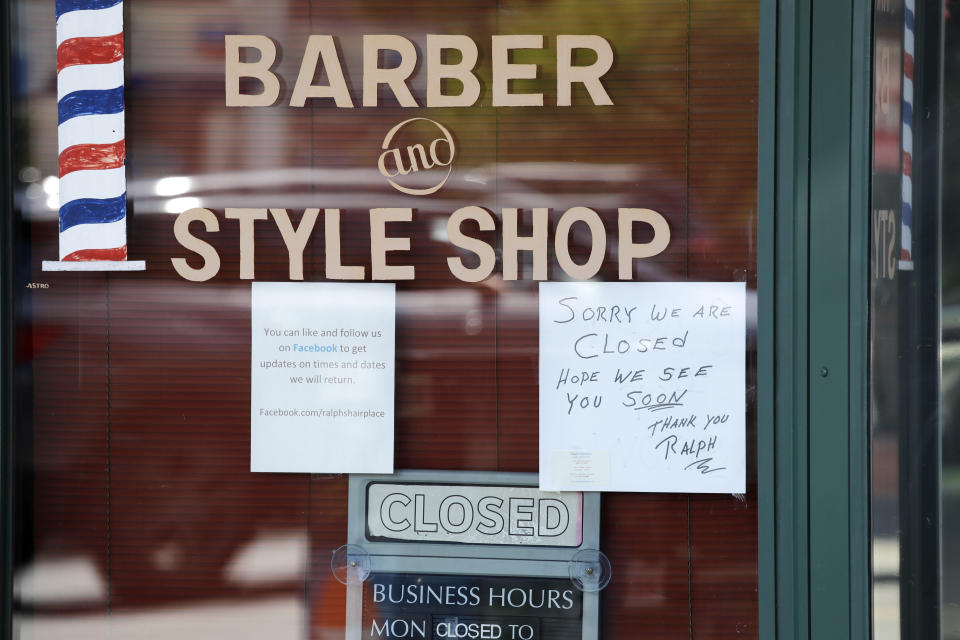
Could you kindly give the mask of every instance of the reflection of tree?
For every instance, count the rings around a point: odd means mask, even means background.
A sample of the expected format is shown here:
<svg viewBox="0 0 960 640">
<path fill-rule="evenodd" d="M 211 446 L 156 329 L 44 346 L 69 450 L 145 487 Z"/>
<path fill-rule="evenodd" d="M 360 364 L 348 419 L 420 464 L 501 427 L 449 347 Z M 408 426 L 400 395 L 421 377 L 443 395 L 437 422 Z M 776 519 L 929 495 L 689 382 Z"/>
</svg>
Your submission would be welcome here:
<svg viewBox="0 0 960 640">
<path fill-rule="evenodd" d="M 568 162 L 630 164 L 666 183 L 686 184 L 691 196 L 685 206 L 702 218 L 714 217 L 734 233 L 748 234 L 756 200 L 756 142 L 758 3 L 698 3 L 668 2 L 549 0 L 533 3 L 520 0 L 503 0 L 498 11 L 491 8 L 485 18 L 471 22 L 470 32 L 482 50 L 477 73 L 485 87 L 480 108 L 439 110 L 436 116 L 455 131 L 489 127 L 496 128 L 496 159 L 502 162 Z M 614 68 L 603 78 L 615 106 L 594 106 L 582 87 L 575 87 L 573 107 L 556 107 L 556 38 L 558 34 L 598 34 L 610 41 L 615 53 Z M 540 72 L 536 80 L 514 82 L 513 91 L 544 93 L 544 108 L 490 108 L 491 70 L 489 56 L 489 34 L 544 34 L 544 50 L 516 52 L 514 62 L 539 64 Z M 578 64 L 592 63 L 594 55 L 585 52 Z M 724 256 L 742 267 L 745 256 Z M 479 156 L 474 162 L 490 161 Z"/>
<path fill-rule="evenodd" d="M 544 49 L 517 51 L 513 62 L 538 64 L 538 79 L 513 82 L 512 91 L 525 93 L 539 92 L 544 94 L 544 108 L 501 108 L 490 114 L 511 130 L 523 130 L 522 143 L 511 145 L 509 139 L 500 152 L 508 154 L 500 160 L 528 159 L 534 149 L 541 157 L 552 158 L 572 153 L 575 159 L 588 159 L 626 144 L 635 145 L 641 141 L 623 135 L 625 128 L 635 128 L 638 123 L 654 125 L 683 120 L 685 103 L 685 49 L 687 37 L 685 3 L 674 3 L 671 7 L 624 1 L 584 3 L 573 0 L 556 0 L 534 3 L 515 1 L 501 3 L 500 10 L 477 22 L 489 24 L 489 34 L 542 34 L 545 38 Z M 595 107 L 581 88 L 575 86 L 573 107 L 556 108 L 556 38 L 557 34 L 596 34 L 608 39 L 615 52 L 614 68 L 605 76 L 604 83 L 615 103 L 614 107 Z M 477 72 L 486 90 L 480 105 L 489 106 L 492 77 L 489 55 L 489 35 L 478 35 L 477 40 L 483 56 Z M 452 123 L 469 116 L 463 110 L 449 109 L 442 116 Z M 584 52 L 578 63 L 587 64 L 593 61 L 593 54 Z"/>
<path fill-rule="evenodd" d="M 637 140 L 623 140 L 623 129 L 635 120 L 653 126 L 685 122 L 690 93 L 697 91 L 697 82 L 722 78 L 727 87 L 743 97 L 743 105 L 755 104 L 756 76 L 757 6 L 739 4 L 706 14 L 708 7 L 688 15 L 686 2 L 657 3 L 616 0 L 583 3 L 579 0 L 552 0 L 534 3 L 517 0 L 503 1 L 498 12 L 492 8 L 482 17 L 470 19 L 467 30 L 481 48 L 481 61 L 476 71 L 485 88 L 480 107 L 490 105 L 491 71 L 489 57 L 489 34 L 544 34 L 545 49 L 517 52 L 515 62 L 539 64 L 541 70 L 537 80 L 516 82 L 517 92 L 542 92 L 545 97 L 545 109 L 500 109 L 502 117 L 524 125 L 526 145 L 537 143 L 555 150 L 571 146 L 571 137 L 590 141 L 592 146 L 636 144 Z M 616 54 L 614 67 L 604 79 L 616 107 L 594 107 L 583 90 L 575 90 L 573 108 L 554 108 L 556 79 L 555 38 L 559 34 L 598 34 L 610 41 Z M 543 124 L 574 111 L 580 127 L 557 130 Z M 452 123 L 468 115 L 461 109 L 446 109 L 437 113 Z M 753 54 L 745 61 L 743 48 L 730 47 L 730 42 L 752 44 Z M 582 64 L 592 62 L 592 54 L 585 54 Z"/>
</svg>

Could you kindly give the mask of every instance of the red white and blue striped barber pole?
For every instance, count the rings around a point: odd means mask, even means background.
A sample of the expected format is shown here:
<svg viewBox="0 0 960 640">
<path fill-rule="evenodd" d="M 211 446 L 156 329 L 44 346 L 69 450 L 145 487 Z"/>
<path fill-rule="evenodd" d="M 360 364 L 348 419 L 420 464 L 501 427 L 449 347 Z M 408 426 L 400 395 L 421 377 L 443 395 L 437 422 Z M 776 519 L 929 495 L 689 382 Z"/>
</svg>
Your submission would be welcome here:
<svg viewBox="0 0 960 640">
<path fill-rule="evenodd" d="M 144 261 L 127 261 L 124 105 L 124 69 L 123 5 L 121 0 L 56 0 L 58 128 L 59 154 L 59 261 L 44 261 L 43 270 L 80 271 L 144 270 Z"/>
<path fill-rule="evenodd" d="M 915 0 L 905 0 L 904 9 L 903 60 L 902 99 L 902 138 L 901 142 L 902 152 L 901 178 L 902 186 L 901 209 L 901 253 L 898 265 L 899 271 L 913 271 L 912 248 L 912 205 L 913 201 L 912 178 L 914 92 L 915 26 Z"/>
</svg>

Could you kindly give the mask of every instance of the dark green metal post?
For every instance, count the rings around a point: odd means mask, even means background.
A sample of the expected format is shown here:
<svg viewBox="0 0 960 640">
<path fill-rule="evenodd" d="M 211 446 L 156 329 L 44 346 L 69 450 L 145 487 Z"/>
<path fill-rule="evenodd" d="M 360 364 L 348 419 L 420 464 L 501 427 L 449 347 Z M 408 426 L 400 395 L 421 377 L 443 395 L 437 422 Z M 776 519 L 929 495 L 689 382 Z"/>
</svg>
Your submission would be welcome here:
<svg viewBox="0 0 960 640">
<path fill-rule="evenodd" d="M 870 167 L 870 3 L 866 0 L 845 3 L 828 0 L 768 0 L 762 18 L 759 183 L 761 220 L 760 289 L 760 380 L 771 386 L 761 389 L 759 445 L 761 634 L 764 638 L 846 639 L 869 637 L 869 570 L 868 491 L 869 487 L 866 386 L 869 189 Z"/>
</svg>

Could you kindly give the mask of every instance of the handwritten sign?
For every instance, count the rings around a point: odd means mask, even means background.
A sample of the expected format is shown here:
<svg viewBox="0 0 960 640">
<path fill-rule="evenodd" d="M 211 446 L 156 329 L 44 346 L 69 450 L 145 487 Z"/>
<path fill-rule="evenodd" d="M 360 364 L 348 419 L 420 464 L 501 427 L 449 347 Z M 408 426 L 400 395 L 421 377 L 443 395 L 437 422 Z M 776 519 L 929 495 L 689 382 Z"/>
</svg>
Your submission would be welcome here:
<svg viewBox="0 0 960 640">
<path fill-rule="evenodd" d="M 553 491 L 588 490 L 666 492 L 741 493 L 745 491 L 745 283 L 540 283 L 540 489 Z"/>
<path fill-rule="evenodd" d="M 252 284 L 251 441 L 251 471 L 276 472 L 349 473 L 358 472 L 385 473 L 393 472 L 395 315 L 395 286 L 391 283 L 278 283 L 256 282 Z"/>
</svg>

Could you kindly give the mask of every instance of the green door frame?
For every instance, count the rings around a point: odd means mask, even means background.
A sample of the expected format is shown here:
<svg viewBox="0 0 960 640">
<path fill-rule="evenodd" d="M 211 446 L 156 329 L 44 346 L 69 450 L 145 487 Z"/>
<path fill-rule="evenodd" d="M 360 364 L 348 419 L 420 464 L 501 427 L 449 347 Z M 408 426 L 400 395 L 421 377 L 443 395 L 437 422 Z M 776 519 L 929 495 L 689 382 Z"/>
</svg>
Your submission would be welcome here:
<svg viewBox="0 0 960 640">
<path fill-rule="evenodd" d="M 869 638 L 870 632 L 867 390 L 867 322 L 871 35 L 871 4 L 866 0 L 761 0 L 759 128 L 759 387 L 758 391 L 759 583 L 760 636 L 764 638 Z M 0 162 L 1 167 L 0 286 L 4 313 L 0 314 L 0 408 L 4 432 L 0 444 L 0 568 L 4 577 L 0 589 L 0 636 L 10 637 L 11 572 L 10 451 L 13 293 L 11 137 L 10 3 L 0 3 Z"/>
<path fill-rule="evenodd" d="M 761 21 L 759 157 L 760 259 L 758 456 L 760 629 L 762 638 L 858 639 L 870 637 L 869 462 L 867 383 L 871 105 L 871 3 L 867 0 L 763 0 Z"/>
</svg>

